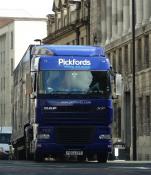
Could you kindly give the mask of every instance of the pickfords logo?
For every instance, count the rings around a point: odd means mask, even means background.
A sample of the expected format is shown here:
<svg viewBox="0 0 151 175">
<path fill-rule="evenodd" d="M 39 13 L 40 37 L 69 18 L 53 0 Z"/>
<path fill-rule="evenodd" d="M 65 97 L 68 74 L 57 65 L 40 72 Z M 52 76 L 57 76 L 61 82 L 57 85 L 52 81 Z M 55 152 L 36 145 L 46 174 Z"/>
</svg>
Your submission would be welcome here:
<svg viewBox="0 0 151 175">
<path fill-rule="evenodd" d="M 61 65 L 66 66 L 90 66 L 91 64 L 92 63 L 88 60 L 87 59 L 83 60 L 71 59 L 66 59 L 68 60 L 61 58 L 58 60 L 58 63 L 61 67 Z"/>
</svg>

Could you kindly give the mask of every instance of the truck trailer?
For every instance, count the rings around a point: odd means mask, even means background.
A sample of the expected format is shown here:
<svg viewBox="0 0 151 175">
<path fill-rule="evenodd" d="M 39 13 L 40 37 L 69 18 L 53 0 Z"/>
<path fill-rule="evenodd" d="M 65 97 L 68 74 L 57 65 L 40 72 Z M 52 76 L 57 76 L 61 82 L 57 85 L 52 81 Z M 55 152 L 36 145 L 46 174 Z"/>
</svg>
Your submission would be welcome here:
<svg viewBox="0 0 151 175">
<path fill-rule="evenodd" d="M 14 71 L 13 75 L 14 79 L 13 98 L 13 111 L 12 122 L 13 126 L 12 137 L 12 144 L 14 148 L 14 152 L 16 159 L 33 159 L 37 161 L 42 161 L 45 157 L 60 158 L 76 156 L 79 161 L 90 160 L 95 157 L 100 162 L 106 162 L 109 154 L 112 148 L 112 134 L 111 127 L 113 114 L 111 85 L 111 66 L 109 60 L 106 56 L 103 48 L 96 46 L 54 45 L 30 45 L 20 62 Z"/>
</svg>

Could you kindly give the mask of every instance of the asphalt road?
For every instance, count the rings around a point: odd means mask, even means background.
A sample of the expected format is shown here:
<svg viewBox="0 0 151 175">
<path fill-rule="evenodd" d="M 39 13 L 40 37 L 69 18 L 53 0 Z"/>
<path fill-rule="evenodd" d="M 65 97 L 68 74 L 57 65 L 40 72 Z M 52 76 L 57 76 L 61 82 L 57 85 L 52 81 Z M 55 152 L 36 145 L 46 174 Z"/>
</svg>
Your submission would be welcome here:
<svg viewBox="0 0 151 175">
<path fill-rule="evenodd" d="M 67 162 L 63 163 L 55 162 L 50 162 L 38 163 L 31 161 L 14 161 L 0 160 L 0 175 L 133 175 L 151 175 L 151 162 L 108 162 L 107 164 L 103 164 L 94 162 L 79 163 L 75 162 Z"/>
</svg>

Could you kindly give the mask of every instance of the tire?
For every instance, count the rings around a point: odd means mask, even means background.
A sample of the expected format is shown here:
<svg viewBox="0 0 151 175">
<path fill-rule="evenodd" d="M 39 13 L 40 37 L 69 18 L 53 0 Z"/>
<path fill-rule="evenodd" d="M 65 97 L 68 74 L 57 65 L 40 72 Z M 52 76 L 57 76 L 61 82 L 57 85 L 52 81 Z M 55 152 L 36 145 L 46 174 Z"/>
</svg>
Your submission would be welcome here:
<svg viewBox="0 0 151 175">
<path fill-rule="evenodd" d="M 77 156 L 77 160 L 80 162 L 85 162 L 86 160 L 86 156 Z"/>
<path fill-rule="evenodd" d="M 66 160 L 64 155 L 62 154 L 57 154 L 59 155 L 55 155 L 54 158 L 57 162 L 65 162 L 65 160 Z"/>
<path fill-rule="evenodd" d="M 96 156 L 92 154 L 91 154 L 87 155 L 87 157 L 88 161 L 92 161 L 96 160 Z"/>
<path fill-rule="evenodd" d="M 99 163 L 106 163 L 107 162 L 108 154 L 109 153 L 103 153 L 105 154 L 102 153 L 98 153 L 97 155 L 97 159 Z"/>
</svg>

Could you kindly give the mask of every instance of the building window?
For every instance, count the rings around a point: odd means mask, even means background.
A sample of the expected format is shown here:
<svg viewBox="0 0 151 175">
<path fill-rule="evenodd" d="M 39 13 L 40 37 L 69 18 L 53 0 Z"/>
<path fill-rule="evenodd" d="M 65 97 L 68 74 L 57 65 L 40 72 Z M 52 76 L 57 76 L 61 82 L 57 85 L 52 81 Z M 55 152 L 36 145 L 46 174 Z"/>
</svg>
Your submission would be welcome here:
<svg viewBox="0 0 151 175">
<path fill-rule="evenodd" d="M 1 92 L 3 89 L 3 77 L 1 77 Z"/>
<path fill-rule="evenodd" d="M 2 115 L 2 103 L 1 105 L 1 117 Z"/>
<path fill-rule="evenodd" d="M 12 57 L 11 59 L 11 75 L 13 75 L 13 68 L 14 66 L 13 63 L 14 65 L 13 61 L 14 61 Z"/>
<path fill-rule="evenodd" d="M 11 49 L 15 48 L 14 47 L 14 35 L 12 31 L 11 33 Z"/>
<path fill-rule="evenodd" d="M 3 114 L 3 105 L 1 103 L 1 117 Z"/>
<path fill-rule="evenodd" d="M 128 45 L 126 45 L 125 48 L 124 60 L 124 64 L 125 72 L 128 72 Z"/>
<path fill-rule="evenodd" d="M 58 19 L 58 29 L 61 29 L 61 19 Z"/>
<path fill-rule="evenodd" d="M 72 40 L 72 45 L 75 45 L 75 40 Z"/>
<path fill-rule="evenodd" d="M 119 52 L 119 56 L 118 59 L 119 57 L 118 64 L 118 73 L 122 73 L 122 49 L 120 47 Z"/>
<path fill-rule="evenodd" d="M 64 26 L 67 26 L 68 25 L 67 16 L 67 14 L 64 18 Z"/>
<path fill-rule="evenodd" d="M 3 88 L 5 91 L 5 76 L 4 78 L 4 83 L 3 81 L 4 85 L 3 83 Z"/>
<path fill-rule="evenodd" d="M 2 52 L 1 51 L 0 56 L 1 60 L 0 58 L 1 61 L 1 66 L 2 64 Z"/>
<path fill-rule="evenodd" d="M 133 65 L 132 52 L 132 44 L 130 44 L 128 45 L 128 49 L 129 57 L 128 55 L 129 59 L 129 66 L 130 72 L 131 74 L 133 69 Z"/>
<path fill-rule="evenodd" d="M 113 69 L 116 73 L 116 51 L 114 51 L 113 54 L 113 58 L 112 62 L 113 66 Z"/>
<path fill-rule="evenodd" d="M 141 62 L 142 56 L 142 46 L 141 39 L 139 39 L 138 42 L 138 48 L 137 53 L 138 51 L 137 64 L 137 70 L 140 71 L 141 70 L 141 66 L 142 62 L 141 64 L 142 60 Z"/>
<path fill-rule="evenodd" d="M 81 37 L 81 45 L 84 45 L 84 37 Z"/>
<path fill-rule="evenodd" d="M 5 77 L 1 77 L 1 91 L 4 90 L 5 90 Z"/>
<path fill-rule="evenodd" d="M 3 51 L 3 64 L 5 64 L 5 51 Z"/>
<path fill-rule="evenodd" d="M 118 112 L 117 117 L 118 115 L 118 122 L 117 120 L 118 124 L 117 123 L 118 126 L 118 138 L 121 138 L 121 109 L 122 108 L 118 107 Z"/>
<path fill-rule="evenodd" d="M 146 131 L 146 135 L 149 136 L 151 131 L 150 126 L 150 111 L 151 113 L 150 106 L 150 96 L 146 96 L 145 103 L 146 103 L 145 108 L 146 106 L 145 115 L 146 113 L 146 118 L 145 123 L 146 121 L 146 128 L 145 126 Z"/>
<path fill-rule="evenodd" d="M 141 137 L 144 133 L 143 120 L 143 101 L 142 97 L 139 97 L 139 101 L 138 99 L 139 103 L 138 109 L 139 119 L 139 128 L 138 126 L 139 130 L 139 134 Z"/>
<path fill-rule="evenodd" d="M 144 50 L 144 68 L 148 68 L 149 66 L 149 37 L 147 34 L 144 39 L 144 45 L 145 43 Z"/>
<path fill-rule="evenodd" d="M 4 109 L 3 110 L 3 115 L 5 118 L 5 103 L 3 106 Z M 5 120 L 4 121 L 5 123 Z"/>
</svg>

